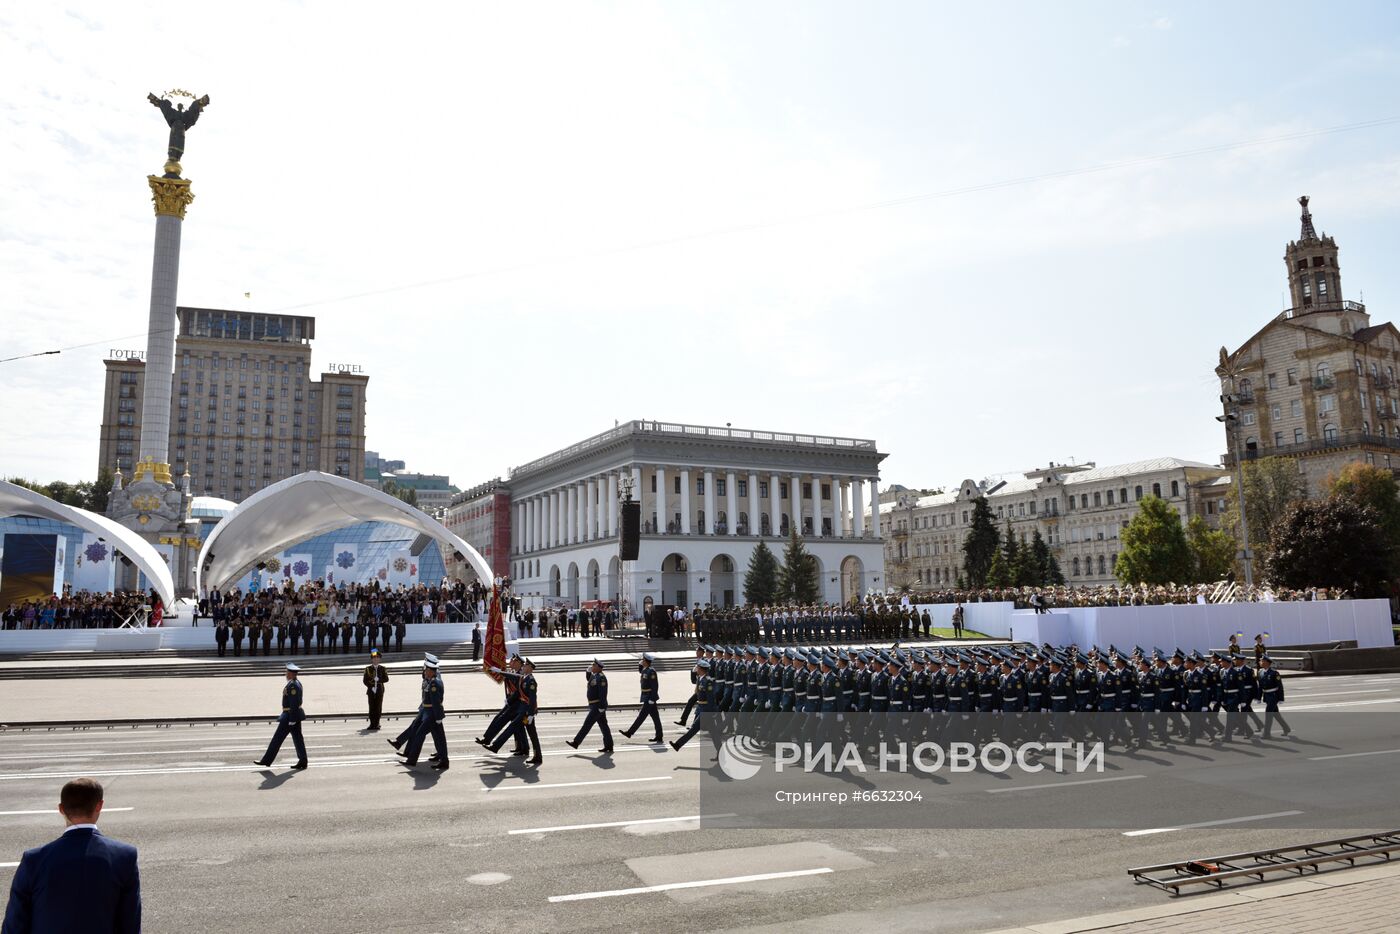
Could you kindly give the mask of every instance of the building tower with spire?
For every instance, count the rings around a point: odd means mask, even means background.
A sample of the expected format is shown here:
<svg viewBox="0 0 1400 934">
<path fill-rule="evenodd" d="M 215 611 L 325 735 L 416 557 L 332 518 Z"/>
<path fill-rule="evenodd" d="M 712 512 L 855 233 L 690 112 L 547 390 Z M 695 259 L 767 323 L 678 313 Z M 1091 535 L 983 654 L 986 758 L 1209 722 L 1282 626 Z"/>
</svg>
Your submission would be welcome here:
<svg viewBox="0 0 1400 934">
<path fill-rule="evenodd" d="M 1225 464 L 1277 455 L 1296 458 L 1310 496 L 1326 491 L 1328 477 L 1347 463 L 1361 461 L 1400 473 L 1400 399 L 1396 379 L 1400 369 L 1400 332 L 1390 322 L 1374 325 L 1364 304 L 1343 298 L 1338 245 L 1331 236 L 1317 233 L 1307 195 L 1298 198 L 1301 209 L 1299 237 L 1286 245 L 1284 258 L 1292 303 L 1232 352 L 1222 346 L 1218 366 L 1228 442 Z"/>
</svg>

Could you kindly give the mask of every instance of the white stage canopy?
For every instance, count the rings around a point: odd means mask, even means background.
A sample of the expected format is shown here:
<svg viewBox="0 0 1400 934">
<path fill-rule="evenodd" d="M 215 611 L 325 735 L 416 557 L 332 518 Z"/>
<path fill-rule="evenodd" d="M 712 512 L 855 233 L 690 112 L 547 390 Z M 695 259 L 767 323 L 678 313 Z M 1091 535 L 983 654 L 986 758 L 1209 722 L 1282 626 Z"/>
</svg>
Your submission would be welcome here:
<svg viewBox="0 0 1400 934">
<path fill-rule="evenodd" d="M 30 516 L 63 522 L 104 539 L 129 560 L 142 572 L 161 598 L 168 614 L 172 611 L 174 602 L 174 584 L 170 569 L 158 551 L 137 533 L 104 516 L 83 509 L 62 504 L 44 495 L 0 479 L 0 518 L 15 516 Z"/>
<path fill-rule="evenodd" d="M 263 558 L 318 535 L 363 522 L 387 522 L 406 527 L 450 546 L 466 558 L 483 582 L 490 584 L 494 573 L 481 555 L 470 545 L 427 514 L 395 497 L 350 479 L 312 470 L 273 484 L 244 500 L 218 523 L 203 544 L 196 569 L 200 594 L 207 589 L 224 589 L 254 567 Z"/>
</svg>

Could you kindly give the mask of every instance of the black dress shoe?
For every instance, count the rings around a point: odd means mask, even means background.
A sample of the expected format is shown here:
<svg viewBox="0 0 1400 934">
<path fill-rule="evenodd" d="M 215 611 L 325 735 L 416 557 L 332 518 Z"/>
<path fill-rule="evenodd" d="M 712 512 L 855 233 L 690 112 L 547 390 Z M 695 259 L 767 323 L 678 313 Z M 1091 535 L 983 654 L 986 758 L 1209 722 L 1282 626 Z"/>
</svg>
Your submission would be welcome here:
<svg viewBox="0 0 1400 934">
<path fill-rule="evenodd" d="M 598 752 L 602 754 L 613 754 L 613 747 L 610 746 L 599 749 Z"/>
<path fill-rule="evenodd" d="M 489 748 L 489 742 L 485 738 L 481 737 L 474 738 L 474 742 L 483 747 Z"/>
<path fill-rule="evenodd" d="M 567 740 L 565 744 L 572 748 L 577 750 L 580 744 L 578 742 L 571 740 Z"/>
<path fill-rule="evenodd" d="M 291 766 L 291 770 L 296 771 L 304 770 L 308 768 L 308 763 L 304 760 L 298 762 Z"/>
<path fill-rule="evenodd" d="M 253 764 L 262 767 L 270 767 L 273 763 L 260 760 L 256 760 Z"/>
<path fill-rule="evenodd" d="M 417 764 L 417 760 L 409 760 L 405 759 L 402 764 L 408 767 L 415 767 Z"/>
<path fill-rule="evenodd" d="M 386 740 L 387 743 L 397 751 L 399 751 L 401 747 L 401 743 L 397 743 L 393 740 Z"/>
<path fill-rule="evenodd" d="M 649 741 L 651 745 L 659 744 L 665 741 L 663 736 L 658 736 Z"/>
<path fill-rule="evenodd" d="M 684 720 L 676 720 L 678 721 L 673 721 L 676 725 L 680 726 L 684 726 L 686 725 Z"/>
<path fill-rule="evenodd" d="M 434 763 L 431 768 L 438 771 L 445 771 L 449 769 L 449 762 L 446 760 L 442 760 Z"/>
<path fill-rule="evenodd" d="M 672 741 L 667 744 L 675 751 L 679 752 L 681 748 L 677 741 Z"/>
<path fill-rule="evenodd" d="M 434 753 L 429 756 L 429 762 L 437 762 L 440 758 L 438 754 Z"/>
<path fill-rule="evenodd" d="M 541 765 L 543 761 L 541 757 L 535 757 L 527 760 L 526 765 L 537 766 Z"/>
<path fill-rule="evenodd" d="M 620 730 L 619 733 L 623 736 L 630 739 L 634 734 L 625 730 Z"/>
</svg>

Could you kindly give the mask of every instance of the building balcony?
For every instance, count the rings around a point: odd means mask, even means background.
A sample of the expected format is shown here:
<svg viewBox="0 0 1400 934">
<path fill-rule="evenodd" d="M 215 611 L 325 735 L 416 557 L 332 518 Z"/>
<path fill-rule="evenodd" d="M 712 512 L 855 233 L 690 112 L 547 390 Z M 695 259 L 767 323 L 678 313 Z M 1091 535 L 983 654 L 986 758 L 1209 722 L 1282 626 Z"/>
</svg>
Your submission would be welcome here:
<svg viewBox="0 0 1400 934">
<path fill-rule="evenodd" d="M 1336 384 L 1334 375 L 1323 375 L 1312 377 L 1312 387 L 1316 390 L 1323 390 L 1333 388 Z"/>
<path fill-rule="evenodd" d="M 1345 300 L 1343 301 L 1328 301 L 1293 307 L 1283 311 L 1277 316 L 1277 320 L 1288 320 L 1312 313 L 1350 311 L 1366 314 L 1365 304 L 1358 302 Z"/>
<path fill-rule="evenodd" d="M 1292 456 L 1350 447 L 1361 446 L 1400 452 L 1400 439 L 1382 436 L 1357 430 L 1337 431 L 1332 437 L 1316 439 L 1300 443 L 1269 447 L 1260 446 L 1258 450 L 1251 452 L 1242 452 L 1241 460 L 1248 461 L 1271 456 Z M 1227 452 L 1222 458 L 1222 463 L 1231 469 L 1235 464 L 1235 456 Z"/>
</svg>

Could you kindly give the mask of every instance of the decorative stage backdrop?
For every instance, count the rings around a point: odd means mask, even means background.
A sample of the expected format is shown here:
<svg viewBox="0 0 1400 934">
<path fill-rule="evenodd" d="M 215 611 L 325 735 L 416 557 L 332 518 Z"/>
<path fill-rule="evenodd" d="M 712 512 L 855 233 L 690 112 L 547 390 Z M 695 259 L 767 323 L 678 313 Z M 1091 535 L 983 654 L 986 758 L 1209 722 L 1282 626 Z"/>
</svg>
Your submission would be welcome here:
<svg viewBox="0 0 1400 934">
<path fill-rule="evenodd" d="M 4 536 L 3 555 L 0 559 L 0 607 L 7 607 L 10 603 L 49 597 L 62 585 L 62 565 L 58 558 L 60 548 L 66 547 L 66 541 L 53 534 L 35 534 L 9 533 Z M 58 583 L 55 583 L 55 571 L 58 567 Z"/>
</svg>

